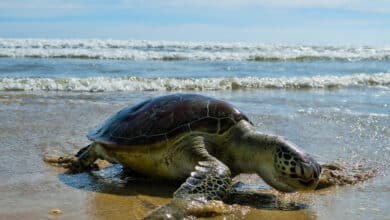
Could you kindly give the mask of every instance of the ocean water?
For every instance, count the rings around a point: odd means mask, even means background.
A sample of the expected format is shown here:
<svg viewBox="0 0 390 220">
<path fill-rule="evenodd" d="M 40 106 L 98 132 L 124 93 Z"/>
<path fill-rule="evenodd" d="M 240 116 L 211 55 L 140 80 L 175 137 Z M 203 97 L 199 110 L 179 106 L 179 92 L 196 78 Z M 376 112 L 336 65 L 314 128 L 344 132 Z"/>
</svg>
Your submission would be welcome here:
<svg viewBox="0 0 390 220">
<path fill-rule="evenodd" d="M 5 180 L 0 182 L 0 217 L 10 218 L 45 217 L 54 204 L 65 209 L 64 217 L 70 219 L 81 213 L 87 217 L 108 218 L 104 213 L 98 212 L 107 201 L 98 192 L 92 195 L 79 189 L 69 188 L 56 176 L 60 173 L 41 161 L 44 152 L 51 149 L 72 153 L 89 142 L 84 136 L 88 130 L 122 107 L 153 97 L 170 93 L 189 92 L 213 96 L 230 102 L 246 113 L 260 131 L 283 135 L 310 153 L 322 163 L 337 161 L 349 167 L 379 167 L 379 174 L 372 179 L 354 186 L 336 187 L 319 193 L 305 194 L 309 208 L 298 215 L 308 219 L 390 219 L 390 181 L 388 168 L 390 163 L 390 47 L 351 46 L 283 45 L 245 44 L 241 43 L 128 41 L 120 40 L 87 40 L 0 39 L 0 179 Z M 90 204 L 80 211 L 74 212 L 75 205 L 79 208 L 86 200 Z M 72 205 L 72 196 L 78 201 Z M 46 203 L 47 196 L 52 199 Z"/>
</svg>

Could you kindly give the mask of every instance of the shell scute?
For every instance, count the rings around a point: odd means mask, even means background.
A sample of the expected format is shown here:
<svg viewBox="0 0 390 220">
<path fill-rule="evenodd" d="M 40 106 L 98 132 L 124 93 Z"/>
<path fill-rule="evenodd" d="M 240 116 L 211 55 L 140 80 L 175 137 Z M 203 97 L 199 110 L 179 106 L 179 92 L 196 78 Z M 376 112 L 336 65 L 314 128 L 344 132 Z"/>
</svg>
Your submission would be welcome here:
<svg viewBox="0 0 390 220">
<path fill-rule="evenodd" d="M 167 138 L 175 137 L 175 136 L 186 132 L 190 132 L 191 130 L 188 125 L 189 124 L 184 124 L 186 125 L 183 125 L 168 132 L 166 136 L 167 136 Z"/>
<path fill-rule="evenodd" d="M 220 128 L 218 132 L 218 134 L 222 134 L 234 125 L 235 123 L 232 118 L 222 118 L 224 119 L 220 119 Z"/>
<path fill-rule="evenodd" d="M 212 133 L 216 133 L 218 129 L 218 119 L 214 118 L 204 118 L 199 120 L 198 120 L 191 123 L 191 130 L 201 131 L 203 132 Z"/>
<path fill-rule="evenodd" d="M 232 114 L 232 110 L 237 110 L 234 108 L 232 109 L 232 106 L 225 102 L 218 100 L 216 100 L 218 101 L 210 102 L 208 107 L 209 109 L 209 116 L 219 118 L 223 118 L 228 117 Z"/>
</svg>

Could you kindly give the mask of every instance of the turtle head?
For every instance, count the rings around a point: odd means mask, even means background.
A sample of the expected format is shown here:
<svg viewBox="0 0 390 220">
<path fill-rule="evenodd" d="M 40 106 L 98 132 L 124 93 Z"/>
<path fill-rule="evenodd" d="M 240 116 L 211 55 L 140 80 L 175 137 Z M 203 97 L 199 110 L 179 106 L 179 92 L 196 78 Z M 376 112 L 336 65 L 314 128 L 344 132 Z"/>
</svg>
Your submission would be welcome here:
<svg viewBox="0 0 390 220">
<path fill-rule="evenodd" d="M 272 161 L 268 159 L 269 163 L 259 173 L 266 182 L 277 190 L 284 192 L 290 192 L 308 190 L 313 190 L 317 186 L 321 170 L 321 166 L 309 155 L 290 142 L 281 139 L 277 143 L 276 147 L 272 149 L 271 154 Z"/>
<path fill-rule="evenodd" d="M 274 161 L 273 163 L 275 171 L 275 178 L 279 180 L 281 187 L 275 186 L 275 188 L 281 191 L 286 191 L 307 190 L 314 189 L 317 185 L 321 171 L 321 166 L 308 154 L 303 152 L 291 143 L 285 142 L 282 146 L 278 146 L 274 155 Z"/>
</svg>

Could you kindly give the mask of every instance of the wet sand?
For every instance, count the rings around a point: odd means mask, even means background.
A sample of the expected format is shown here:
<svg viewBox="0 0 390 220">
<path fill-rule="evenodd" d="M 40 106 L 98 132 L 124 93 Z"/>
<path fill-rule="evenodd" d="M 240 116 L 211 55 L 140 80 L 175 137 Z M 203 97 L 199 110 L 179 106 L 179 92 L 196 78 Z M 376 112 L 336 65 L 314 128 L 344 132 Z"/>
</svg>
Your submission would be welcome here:
<svg viewBox="0 0 390 220">
<path fill-rule="evenodd" d="M 139 182 L 130 180 L 124 181 L 116 176 L 118 172 L 115 167 L 92 173 L 85 173 L 74 175 L 64 174 L 65 169 L 50 166 L 42 160 L 44 153 L 52 149 L 66 153 L 75 153 L 79 149 L 89 143 L 85 136 L 85 132 L 125 105 L 119 102 L 104 101 L 104 97 L 96 100 L 92 97 L 85 98 L 81 95 L 74 97 L 43 96 L 31 94 L 5 93 L 0 95 L 0 138 L 1 142 L 0 153 L 0 219 L 141 219 L 153 209 L 170 201 L 171 196 L 175 189 L 175 185 L 146 182 Z M 388 177 L 380 175 L 364 183 L 346 187 L 335 187 L 311 193 L 296 193 L 280 196 L 287 201 L 301 202 L 308 205 L 308 208 L 296 211 L 281 211 L 256 209 L 243 206 L 237 209 L 233 213 L 208 219 L 286 219 L 389 219 L 390 215 L 388 200 L 390 196 L 390 182 Z M 243 175 L 236 179 L 243 182 L 261 184 L 261 180 L 253 175 Z M 129 97 L 130 103 L 135 102 L 148 96 L 142 97 Z M 60 209 L 63 213 L 55 215 L 49 212 L 53 209 Z"/>
</svg>

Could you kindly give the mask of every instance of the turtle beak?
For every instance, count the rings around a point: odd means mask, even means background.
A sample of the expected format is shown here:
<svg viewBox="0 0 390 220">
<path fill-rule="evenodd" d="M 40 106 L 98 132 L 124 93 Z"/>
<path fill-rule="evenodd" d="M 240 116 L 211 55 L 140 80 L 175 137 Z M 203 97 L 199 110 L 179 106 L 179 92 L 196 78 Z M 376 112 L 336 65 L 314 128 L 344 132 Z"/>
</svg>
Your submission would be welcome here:
<svg viewBox="0 0 390 220">
<path fill-rule="evenodd" d="M 307 179 L 312 178 L 316 180 L 318 180 L 321 173 L 321 166 L 309 155 L 308 154 L 305 161 L 300 163 L 300 169 L 296 170 L 301 173 L 299 175 Z"/>
<path fill-rule="evenodd" d="M 301 175 L 307 179 L 311 178 L 311 176 L 312 178 L 315 172 L 315 168 L 311 165 L 313 164 L 307 163 L 303 163 L 305 162 L 301 163 L 301 170 L 302 174 Z"/>
</svg>

